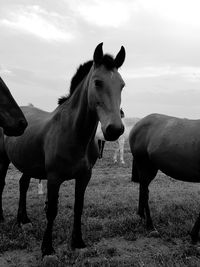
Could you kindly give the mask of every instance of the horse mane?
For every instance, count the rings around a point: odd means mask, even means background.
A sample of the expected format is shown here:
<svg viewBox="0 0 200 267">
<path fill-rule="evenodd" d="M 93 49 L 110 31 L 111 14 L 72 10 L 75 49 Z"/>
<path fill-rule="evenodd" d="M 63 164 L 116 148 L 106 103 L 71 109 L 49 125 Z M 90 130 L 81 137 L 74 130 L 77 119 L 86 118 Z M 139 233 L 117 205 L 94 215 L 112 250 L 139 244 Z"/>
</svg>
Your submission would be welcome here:
<svg viewBox="0 0 200 267">
<path fill-rule="evenodd" d="M 59 105 L 63 104 L 66 100 L 70 98 L 70 97 L 76 89 L 78 85 L 84 78 L 89 72 L 93 64 L 93 60 L 92 60 L 85 62 L 86 63 L 80 65 L 77 70 L 73 77 L 72 76 L 70 87 L 69 94 L 65 96 L 60 97 L 58 100 L 58 105 Z M 102 59 L 101 65 L 103 65 L 107 68 L 105 69 L 111 70 L 115 68 L 115 63 L 113 58 L 111 55 L 105 54 Z"/>
</svg>

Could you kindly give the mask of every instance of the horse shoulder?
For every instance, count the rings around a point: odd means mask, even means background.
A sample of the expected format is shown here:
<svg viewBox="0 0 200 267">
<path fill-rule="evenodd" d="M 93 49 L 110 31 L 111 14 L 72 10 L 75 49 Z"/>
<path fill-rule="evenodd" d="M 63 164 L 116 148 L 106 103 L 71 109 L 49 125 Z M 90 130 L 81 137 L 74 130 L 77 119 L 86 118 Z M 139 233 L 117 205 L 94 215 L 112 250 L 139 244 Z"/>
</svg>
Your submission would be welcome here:
<svg viewBox="0 0 200 267">
<path fill-rule="evenodd" d="M 93 166 L 95 163 L 99 155 L 99 150 L 96 137 L 92 139 L 88 146 L 88 152 L 87 150 L 88 159 L 91 165 Z"/>
</svg>

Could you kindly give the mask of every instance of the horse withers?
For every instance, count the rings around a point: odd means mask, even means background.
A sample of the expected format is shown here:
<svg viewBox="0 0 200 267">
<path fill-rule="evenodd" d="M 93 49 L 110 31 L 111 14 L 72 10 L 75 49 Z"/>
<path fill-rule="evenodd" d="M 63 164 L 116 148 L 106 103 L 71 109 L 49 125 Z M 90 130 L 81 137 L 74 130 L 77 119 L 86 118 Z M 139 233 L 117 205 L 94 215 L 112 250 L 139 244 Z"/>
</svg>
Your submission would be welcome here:
<svg viewBox="0 0 200 267">
<path fill-rule="evenodd" d="M 133 156 L 132 173 L 132 181 L 139 182 L 140 186 L 139 193 L 139 202 L 138 213 L 142 218 L 146 218 L 147 227 L 151 230 L 155 230 L 150 213 L 148 201 L 149 195 L 148 187 L 150 183 L 154 178 L 159 170 L 171 177 L 178 180 L 190 182 L 200 182 L 200 170 L 199 166 L 200 158 L 200 138 L 199 134 L 200 128 L 200 120 L 194 120 L 184 119 L 158 114 L 151 114 L 139 121 L 132 129 L 129 136 L 129 142 L 131 151 Z M 193 242 L 197 242 L 200 225 L 200 214 L 195 223 L 191 232 L 191 237 Z"/>
<path fill-rule="evenodd" d="M 22 134 L 27 126 L 27 122 L 20 108 L 17 104 L 10 92 L 4 81 L 3 81 L 1 77 L 0 78 L 0 125 L 3 129 L 5 134 L 9 136 L 18 136 Z"/>
<path fill-rule="evenodd" d="M 39 179 L 47 179 L 47 199 L 46 212 L 47 224 L 41 247 L 43 256 L 55 253 L 52 243 L 52 231 L 54 220 L 57 214 L 57 209 L 60 185 L 66 180 L 75 179 L 75 193 L 74 216 L 71 244 L 72 248 L 84 248 L 85 244 L 82 238 L 81 221 L 85 190 L 91 177 L 93 167 L 98 157 L 98 148 L 94 138 L 98 123 L 100 121 L 105 139 L 111 141 L 115 140 L 123 133 L 124 129 L 120 115 L 121 93 L 124 86 L 124 82 L 118 71 L 125 59 L 125 50 L 123 46 L 115 58 L 109 55 L 103 55 L 102 43 L 96 47 L 93 55 L 93 59 L 80 66 L 71 81 L 70 91 L 68 96 L 60 98 L 58 107 L 52 112 L 48 112 L 32 107 L 23 107 L 23 111 L 28 121 L 28 126 L 23 136 L 16 138 L 6 137 L 4 141 L 4 146 L 0 146 L 0 214 L 3 219 L 2 205 L 1 201 L 7 168 L 11 161 L 18 170 L 23 173 L 19 183 L 20 185 L 20 194 L 17 220 L 20 225 L 30 222 L 26 210 L 26 195 L 31 177 Z"/>
</svg>

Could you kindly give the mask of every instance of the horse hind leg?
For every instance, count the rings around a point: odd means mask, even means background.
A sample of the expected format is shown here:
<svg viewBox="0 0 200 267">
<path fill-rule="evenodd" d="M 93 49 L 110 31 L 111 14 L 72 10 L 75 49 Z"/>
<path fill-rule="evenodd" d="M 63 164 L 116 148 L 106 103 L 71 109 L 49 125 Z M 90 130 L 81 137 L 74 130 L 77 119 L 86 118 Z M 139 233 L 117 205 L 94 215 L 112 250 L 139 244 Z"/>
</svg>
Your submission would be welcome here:
<svg viewBox="0 0 200 267">
<path fill-rule="evenodd" d="M 136 161 L 135 160 L 133 156 L 132 163 L 132 172 L 131 181 L 137 183 L 139 183 L 140 179 L 139 178 L 139 173 L 137 167 Z"/>
<path fill-rule="evenodd" d="M 140 181 L 141 172 L 139 172 L 137 164 L 135 159 L 133 156 L 132 163 L 132 172 L 131 181 L 135 183 L 139 183 L 140 184 L 139 195 L 138 209 L 137 214 L 142 218 L 140 219 L 145 219 L 144 203 L 143 196 L 143 191 L 141 186 Z"/>
<path fill-rule="evenodd" d="M 31 177 L 25 174 L 22 174 L 22 175 L 19 182 L 19 193 L 20 191 L 19 198 L 19 203 L 17 217 L 17 222 L 19 226 L 29 223 L 31 223 L 30 219 L 28 217 L 26 207 L 26 203 L 27 191 L 29 187 Z"/>
<path fill-rule="evenodd" d="M 5 179 L 9 164 L 10 163 L 8 158 L 7 157 L 3 160 L 1 160 L 0 165 L 0 222 L 4 221 L 3 211 L 2 204 L 2 196 L 5 184 Z"/>
<path fill-rule="evenodd" d="M 139 199 L 138 214 L 143 218 L 145 218 L 146 222 L 146 226 L 148 230 L 155 230 L 151 216 L 150 212 L 149 203 L 149 191 L 148 187 L 151 181 L 154 179 L 156 175 L 158 170 L 152 165 L 150 161 L 145 160 L 145 164 L 141 165 L 140 163 L 138 168 L 140 188 L 139 191 Z"/>
</svg>

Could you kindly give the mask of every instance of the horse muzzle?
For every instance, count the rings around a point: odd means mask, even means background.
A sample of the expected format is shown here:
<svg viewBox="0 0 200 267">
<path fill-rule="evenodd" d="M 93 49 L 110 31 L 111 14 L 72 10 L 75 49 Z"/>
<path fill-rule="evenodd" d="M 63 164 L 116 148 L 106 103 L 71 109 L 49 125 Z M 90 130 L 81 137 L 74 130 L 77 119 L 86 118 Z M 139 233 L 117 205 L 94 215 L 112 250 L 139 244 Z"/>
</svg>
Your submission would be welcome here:
<svg viewBox="0 0 200 267">
<path fill-rule="evenodd" d="M 122 123 L 120 127 L 113 124 L 113 125 L 111 124 L 107 126 L 105 130 L 104 132 L 103 130 L 104 137 L 106 141 L 114 141 L 118 139 L 120 135 L 122 135 L 124 131 L 124 126 Z"/>
<path fill-rule="evenodd" d="M 4 133 L 8 136 L 19 136 L 23 134 L 28 124 L 26 120 L 24 119 L 20 119 L 14 126 L 4 127 Z"/>
</svg>

